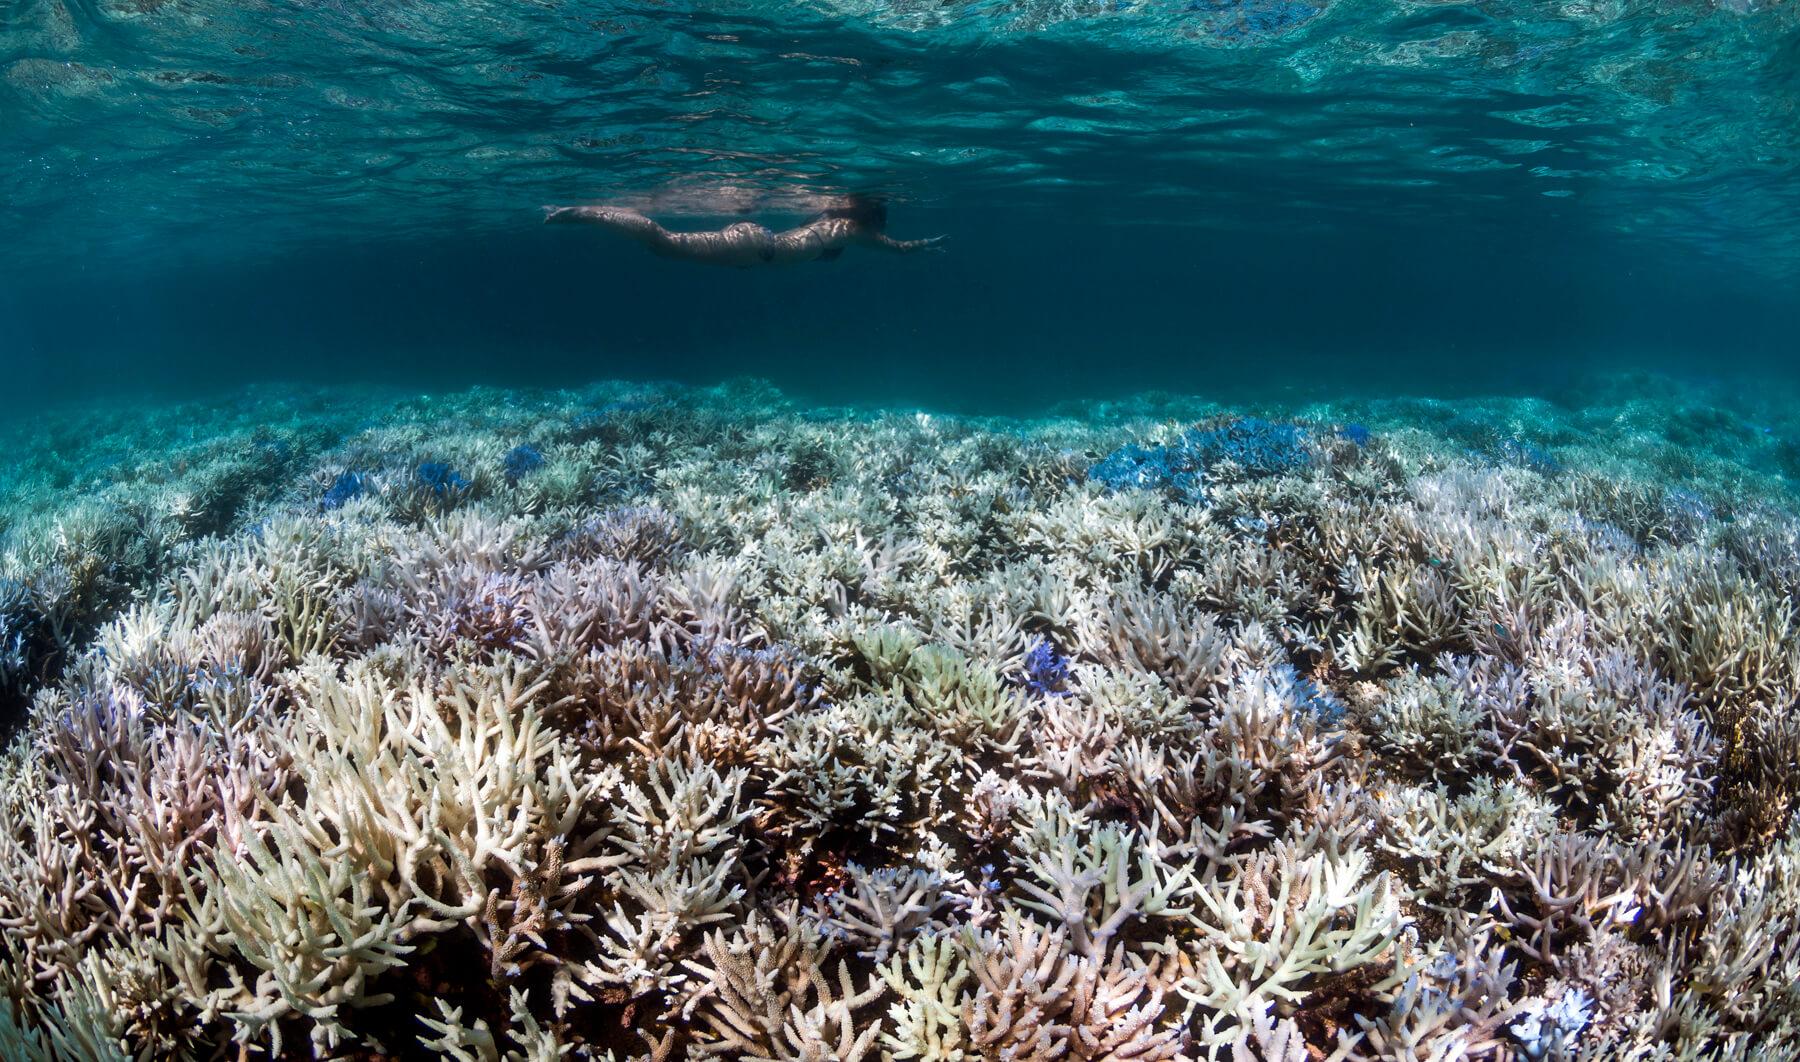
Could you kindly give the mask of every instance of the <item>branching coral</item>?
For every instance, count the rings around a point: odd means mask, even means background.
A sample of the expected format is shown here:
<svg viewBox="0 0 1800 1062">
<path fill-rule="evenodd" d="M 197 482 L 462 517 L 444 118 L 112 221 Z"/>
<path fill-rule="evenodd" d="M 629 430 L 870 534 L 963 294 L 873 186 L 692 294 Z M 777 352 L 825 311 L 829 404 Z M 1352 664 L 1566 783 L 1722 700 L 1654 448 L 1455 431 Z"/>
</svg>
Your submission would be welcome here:
<svg viewBox="0 0 1800 1062">
<path fill-rule="evenodd" d="M 664 990 L 679 982 L 674 959 L 701 928 L 733 918 L 740 909 L 745 889 L 735 882 L 742 868 L 736 833 L 753 812 L 744 806 L 742 791 L 748 773 L 741 768 L 722 774 L 710 766 L 688 767 L 678 762 L 650 764 L 644 785 L 624 785 L 614 815 L 618 825 L 606 863 L 616 868 L 613 909 L 605 915 L 600 957 L 587 970 L 600 983 L 627 986 L 635 994 Z"/>
<path fill-rule="evenodd" d="M 846 887 L 828 898 L 829 911 L 822 917 L 822 927 L 830 934 L 861 946 L 858 952 L 876 962 L 884 962 L 902 940 L 930 927 L 943 928 L 938 921 L 939 912 L 955 904 L 957 897 L 945 895 L 945 881 L 941 873 L 915 868 L 887 868 L 870 870 L 851 863 L 847 868 L 849 881 Z"/>
<path fill-rule="evenodd" d="M 1180 904 L 1190 880 L 1188 871 L 1163 865 L 1132 833 L 1107 826 L 1084 832 L 1077 817 L 1051 812 L 1018 839 L 1025 875 L 1015 882 L 1021 907 L 1039 912 L 1066 932 L 1071 952 L 1088 960 L 1105 955 L 1113 938 L 1143 920 L 1180 921 L 1192 910 Z"/>
<path fill-rule="evenodd" d="M 281 1050 L 282 1020 L 294 1015 L 312 1020 L 314 1049 L 330 1051 L 347 1035 L 339 1011 L 389 1002 L 392 996 L 371 990 L 370 980 L 381 972 L 405 965 L 414 926 L 404 920 L 410 908 L 388 909 L 376 901 L 378 886 L 351 860 L 330 858 L 292 813 L 276 808 L 267 835 L 246 829 L 237 858 L 221 860 L 198 883 L 206 899 L 196 899 L 191 914 L 195 926 L 259 971 L 254 982 L 218 992 L 206 1005 L 223 1011 L 236 1025 L 240 1040 L 267 1035 L 275 1052 Z"/>
<path fill-rule="evenodd" d="M 1271 1004 L 1295 1007 L 1326 977 L 1343 975 L 1386 958 L 1404 923 L 1385 877 L 1368 878 L 1369 859 L 1358 851 L 1341 858 L 1323 851 L 1304 854 L 1295 846 L 1283 842 L 1247 863 L 1241 876 L 1220 890 L 1199 890 L 1197 915 L 1205 941 L 1197 955 L 1196 968 L 1178 987 L 1183 994 L 1210 1015 L 1201 1024 L 1201 1038 L 1218 1043 L 1221 1029 L 1253 1020 Z"/>
<path fill-rule="evenodd" d="M 1100 660 L 1157 676 L 1176 693 L 1200 699 L 1214 693 L 1225 678 L 1228 636 L 1216 618 L 1163 596 L 1123 586 L 1090 619 L 1082 634 L 1083 645 Z"/>
<path fill-rule="evenodd" d="M 880 1027 L 857 1019 L 857 1012 L 877 1000 L 886 989 L 880 983 L 858 990 L 846 963 L 839 962 L 834 976 L 826 969 L 826 952 L 818 935 L 790 912 L 779 918 L 780 928 L 754 915 L 731 935 L 719 930 L 706 935 L 703 960 L 690 963 L 697 979 L 683 1006 L 682 1015 L 696 1019 L 702 1030 L 695 1051 L 699 1057 L 727 1055 L 764 1062 L 859 1062 L 872 1052 Z"/>
<path fill-rule="evenodd" d="M 0 690 L 26 717 L 0 763 L 0 1051 L 22 1059 L 431 1054 L 460 1059 L 1091 1060 L 1506 1059 L 1781 1055 L 1800 1043 L 1800 860 L 1796 522 L 1779 493 L 1734 500 L 1747 472 L 1722 456 L 1686 462 L 1706 483 L 1665 484 L 1629 457 L 1547 430 L 1558 468 L 1489 445 L 1522 434 L 1368 408 L 1303 421 L 1235 417 L 1171 400 L 1158 423 L 1104 417 L 1025 424 L 855 413 L 825 424 L 794 417 L 763 391 L 606 391 L 340 430 L 342 444 L 228 459 L 159 493 L 43 510 L 0 532 Z"/>
</svg>

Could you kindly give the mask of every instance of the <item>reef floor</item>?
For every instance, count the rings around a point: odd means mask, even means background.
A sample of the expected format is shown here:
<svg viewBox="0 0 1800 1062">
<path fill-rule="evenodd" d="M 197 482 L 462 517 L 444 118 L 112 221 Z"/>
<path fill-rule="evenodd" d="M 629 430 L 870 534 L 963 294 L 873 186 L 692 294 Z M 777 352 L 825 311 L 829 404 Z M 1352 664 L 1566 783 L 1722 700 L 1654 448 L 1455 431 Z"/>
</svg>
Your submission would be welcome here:
<svg viewBox="0 0 1800 1062">
<path fill-rule="evenodd" d="M 84 407 L 1 428 L 0 708 L 10 740 L 0 764 L 0 1052 L 6 1059 L 285 1058 L 936 1060 L 1787 1058 L 1800 1054 L 1800 653 L 1793 612 L 1800 589 L 1800 406 L 1749 405 L 1642 378 L 1599 384 L 1579 402 L 1389 400 L 1239 408 L 1168 395 L 1072 407 L 1029 421 L 803 406 L 758 383 L 427 395 L 264 387 L 216 403 Z"/>
</svg>

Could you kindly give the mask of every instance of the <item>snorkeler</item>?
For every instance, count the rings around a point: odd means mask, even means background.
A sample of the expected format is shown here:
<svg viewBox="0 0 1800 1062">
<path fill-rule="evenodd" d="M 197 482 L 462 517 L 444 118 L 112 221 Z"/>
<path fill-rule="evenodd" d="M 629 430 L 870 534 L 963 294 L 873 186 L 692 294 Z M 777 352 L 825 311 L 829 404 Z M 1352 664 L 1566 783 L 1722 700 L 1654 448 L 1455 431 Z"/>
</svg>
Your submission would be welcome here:
<svg viewBox="0 0 1800 1062">
<path fill-rule="evenodd" d="M 672 232 L 632 208 L 607 206 L 545 207 L 545 223 L 589 223 L 629 235 L 661 256 L 742 268 L 836 259 L 847 246 L 860 245 L 903 254 L 938 247 L 944 237 L 899 241 L 885 235 L 886 207 L 878 201 L 856 198 L 825 210 L 804 225 L 778 233 L 751 222 L 738 222 L 716 231 Z"/>
</svg>

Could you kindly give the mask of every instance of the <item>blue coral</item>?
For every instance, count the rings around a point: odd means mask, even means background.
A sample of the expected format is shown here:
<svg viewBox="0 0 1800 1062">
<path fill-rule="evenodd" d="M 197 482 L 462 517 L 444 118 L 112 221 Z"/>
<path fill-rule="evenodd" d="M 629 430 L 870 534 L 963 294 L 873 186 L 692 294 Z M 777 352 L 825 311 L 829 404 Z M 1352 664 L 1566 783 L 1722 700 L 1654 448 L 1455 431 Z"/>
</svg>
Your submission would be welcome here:
<svg viewBox="0 0 1800 1062">
<path fill-rule="evenodd" d="M 418 483 L 431 491 L 433 495 L 440 498 L 465 492 L 472 486 L 471 482 L 446 462 L 428 461 L 420 463 L 415 470 L 415 478 Z"/>
<path fill-rule="evenodd" d="M 1554 1004 L 1546 1004 L 1542 997 L 1530 1000 L 1519 1010 L 1523 1017 L 1510 1026 L 1510 1031 L 1519 1044 L 1525 1057 L 1533 1061 L 1550 1057 L 1565 1057 L 1572 1054 L 1576 1038 L 1588 1025 L 1593 1013 L 1593 1001 L 1581 987 L 1567 988 Z"/>
<path fill-rule="evenodd" d="M 1202 501 L 1208 473 L 1228 461 L 1243 474 L 1257 478 L 1305 469 L 1315 458 L 1307 431 L 1297 424 L 1267 421 L 1256 417 L 1233 417 L 1190 428 L 1166 446 L 1151 447 L 1127 445 L 1112 451 L 1089 469 L 1089 478 L 1113 490 L 1138 489 L 1165 489 L 1183 502 L 1196 503 Z"/>
<path fill-rule="evenodd" d="M 1188 446 L 1200 452 L 1209 467 L 1229 460 L 1254 477 L 1275 475 L 1304 469 L 1314 460 L 1307 433 L 1297 424 L 1267 421 L 1256 417 L 1239 417 L 1224 420 L 1207 427 L 1191 429 L 1184 437 Z"/>
<path fill-rule="evenodd" d="M 344 471 L 337 476 L 322 496 L 320 503 L 322 510 L 336 510 L 349 502 L 362 497 L 367 493 L 369 488 L 368 477 L 362 473 L 354 471 Z"/>
<path fill-rule="evenodd" d="M 1271 673 L 1271 682 L 1296 709 L 1326 726 L 1336 726 L 1344 720 L 1347 710 L 1345 704 L 1334 694 L 1311 679 L 1301 675 L 1291 664 L 1280 664 Z"/>
<path fill-rule="evenodd" d="M 528 444 L 520 444 L 509 450 L 503 459 L 503 473 L 509 483 L 515 483 L 524 476 L 544 465 L 545 459 L 541 451 Z"/>
<path fill-rule="evenodd" d="M 1205 466 L 1185 445 L 1179 441 L 1172 445 L 1149 448 L 1130 444 L 1113 451 L 1090 468 L 1088 477 L 1114 491 L 1137 489 L 1165 489 L 1185 502 L 1199 502 L 1204 496 Z"/>
<path fill-rule="evenodd" d="M 1545 475 L 1554 474 L 1562 470 L 1561 462 L 1545 448 L 1529 441 L 1513 438 L 1501 440 L 1496 449 L 1496 456 L 1503 461 Z"/>
<path fill-rule="evenodd" d="M 1025 687 L 1034 694 L 1048 696 L 1066 696 L 1069 692 L 1066 688 L 1069 672 L 1067 660 L 1058 653 L 1054 645 L 1046 639 L 1038 642 L 1024 657 Z"/>
</svg>

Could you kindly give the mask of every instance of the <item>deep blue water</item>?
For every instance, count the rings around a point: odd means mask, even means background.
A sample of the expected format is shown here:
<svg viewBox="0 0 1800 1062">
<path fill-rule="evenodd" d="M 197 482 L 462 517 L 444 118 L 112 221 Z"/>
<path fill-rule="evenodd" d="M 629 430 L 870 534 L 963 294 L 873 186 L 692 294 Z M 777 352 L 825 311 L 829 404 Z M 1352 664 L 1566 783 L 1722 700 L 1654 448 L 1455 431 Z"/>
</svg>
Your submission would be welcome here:
<svg viewBox="0 0 1800 1062">
<path fill-rule="evenodd" d="M 1671 2 L 1426 3 L 1236 0 L 1160 3 L 1007 3 L 459 4 L 217 3 L 212 0 L 27 0 L 0 16 L 0 181 L 0 360 L 21 392 L 51 399 L 131 387 L 185 394 L 261 379 L 376 380 L 432 389 L 477 381 L 550 386 L 605 376 L 710 380 L 747 373 L 820 398 L 991 408 L 1141 390 L 1551 391 L 1594 369 L 1649 368 L 1696 376 L 1794 374 L 1800 326 L 1800 6 Z M 888 198 L 895 236 L 948 234 L 947 252 L 900 259 L 861 253 L 781 271 L 733 271 L 660 260 L 596 230 L 538 225 L 540 203 L 627 202 L 677 227 L 799 220 L 816 198 L 849 191 Z"/>
</svg>

